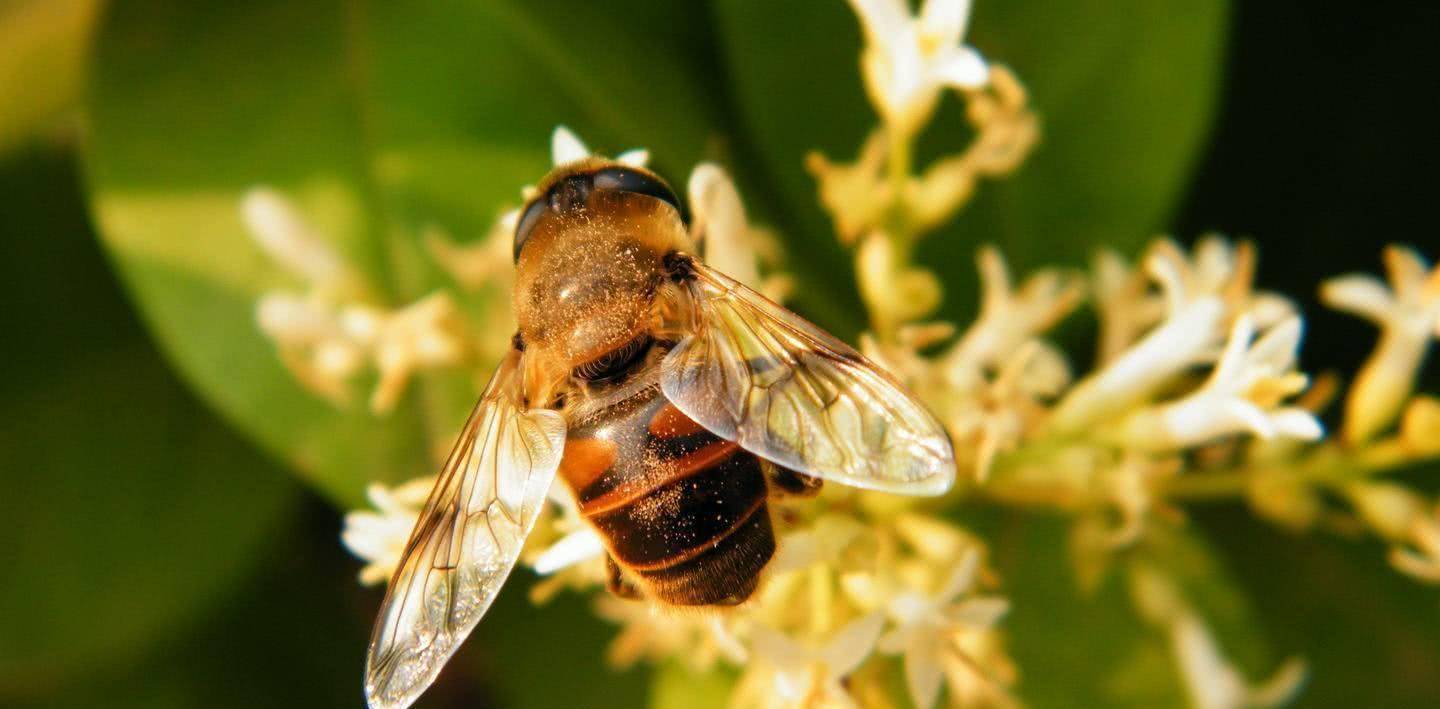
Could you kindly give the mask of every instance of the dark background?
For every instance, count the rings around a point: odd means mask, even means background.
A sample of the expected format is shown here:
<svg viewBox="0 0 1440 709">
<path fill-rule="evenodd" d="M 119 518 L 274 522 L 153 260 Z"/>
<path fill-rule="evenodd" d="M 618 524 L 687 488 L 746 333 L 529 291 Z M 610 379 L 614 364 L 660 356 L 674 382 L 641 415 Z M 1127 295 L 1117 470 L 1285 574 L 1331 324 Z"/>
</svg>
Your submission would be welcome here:
<svg viewBox="0 0 1440 709">
<path fill-rule="evenodd" d="M 125 527 L 174 512 L 185 500 L 156 492 L 155 509 L 107 508 L 117 532 L 65 523 L 66 503 L 108 495 L 107 489 L 56 488 L 44 475 L 57 454 L 37 446 L 92 445 L 111 421 L 139 417 L 146 437 L 115 460 L 114 486 L 126 486 L 125 466 L 168 451 L 191 436 L 214 436 L 266 486 L 293 488 L 289 503 L 262 513 L 289 520 L 259 538 L 216 541 L 216 546 L 252 556 L 251 568 L 190 612 L 188 621 L 145 640 L 143 653 L 67 656 L 53 673 L 4 674 L 0 703 L 9 706 L 154 706 L 179 700 L 180 704 L 355 706 L 366 630 L 380 595 L 354 584 L 358 565 L 338 547 L 339 515 L 233 434 L 167 370 L 111 272 L 87 221 L 85 195 L 69 141 L 45 140 L 0 158 L 0 303 L 5 335 L 0 474 L 0 541 L 0 566 L 15 548 L 29 549 L 19 536 L 92 529 L 99 549 L 161 543 L 206 522 L 180 517 L 159 537 L 129 534 Z M 1239 2 L 1234 6 L 1225 86 L 1209 146 L 1200 158 L 1190 188 L 1169 224 L 1184 241 L 1209 230 L 1255 239 L 1260 246 L 1260 284 L 1302 299 L 1308 327 L 1303 356 L 1306 371 L 1354 370 L 1373 342 L 1368 324 L 1317 307 L 1314 288 L 1324 277 L 1350 270 L 1378 271 L 1381 245 L 1400 240 L 1440 258 L 1434 213 L 1440 101 L 1435 100 L 1440 11 L 1426 3 Z M 1276 650 L 1308 656 L 1316 672 L 1301 706 L 1417 706 L 1440 701 L 1435 592 L 1386 570 L 1379 543 L 1310 536 L 1302 542 L 1252 518 L 1239 504 L 1209 507 L 1196 512 L 1251 597 Z M 644 679 L 631 672 L 607 690 L 590 667 L 555 669 L 553 657 L 593 654 L 610 632 L 572 600 L 535 611 L 575 616 L 575 631 L 533 641 L 535 683 L 576 692 L 637 692 Z M 57 389 L 88 405 L 63 411 L 65 436 L 39 441 L 24 421 L 55 401 Z M 464 666 L 449 671 L 436 693 L 465 706 L 485 706 L 492 697 Z M 113 352 L 126 359 L 126 368 L 77 381 L 68 374 L 75 365 Z M 106 634 L 109 617 L 85 606 L 72 608 L 66 627 L 77 633 Z M 24 619 L 0 619 L 0 643 L 24 644 L 13 631 Z M 4 573 L 5 594 L 25 594 L 24 582 Z M 522 593 L 508 593 L 512 616 L 524 617 Z M 156 397 L 175 413 L 155 418 L 147 397 Z M 1426 390 L 1436 391 L 1439 366 L 1427 367 Z M 523 621 L 489 636 L 528 632 Z M 506 687 L 524 686 L 531 678 L 511 678 Z M 124 592 L 102 585 L 98 595 Z M 1410 478 L 1425 487 L 1424 470 Z M 469 648 L 480 657 L 498 650 Z"/>
<path fill-rule="evenodd" d="M 1352 271 L 1382 272 L 1378 253 L 1385 242 L 1402 242 L 1418 248 L 1433 262 L 1440 257 L 1440 236 L 1435 215 L 1436 168 L 1440 165 L 1440 106 L 1434 36 L 1440 29 L 1440 9 L 1428 3 L 1244 2 L 1235 5 L 1226 85 L 1210 145 L 1173 223 L 1174 234 L 1194 235 L 1210 230 L 1253 238 L 1260 245 L 1259 284 L 1300 298 L 1307 325 L 1301 360 L 1305 371 L 1354 371 L 1372 347 L 1374 330 L 1362 321 L 1321 307 L 1314 296 L 1317 283 L 1329 274 Z M 1385 572 L 1379 543 L 1310 538 L 1303 544 L 1232 505 L 1198 514 L 1252 596 L 1275 647 L 1302 648 L 1316 670 L 1299 706 L 1422 706 L 1440 701 L 1437 668 L 1423 650 L 1436 642 L 1430 633 L 1437 611 L 1434 590 Z M 1407 475 L 1409 483 L 1435 490 L 1435 466 Z M 1424 371 L 1422 389 L 1434 393 L 1440 378 L 1433 354 Z"/>
</svg>

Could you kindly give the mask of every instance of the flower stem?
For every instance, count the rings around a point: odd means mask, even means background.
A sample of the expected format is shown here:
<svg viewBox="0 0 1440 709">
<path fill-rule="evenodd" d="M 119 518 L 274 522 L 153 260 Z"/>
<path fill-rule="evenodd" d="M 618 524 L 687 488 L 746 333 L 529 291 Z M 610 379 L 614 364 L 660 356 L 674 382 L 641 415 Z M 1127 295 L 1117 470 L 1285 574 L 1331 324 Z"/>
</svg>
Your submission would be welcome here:
<svg viewBox="0 0 1440 709">
<path fill-rule="evenodd" d="M 891 126 L 886 128 L 889 142 L 887 157 L 888 176 L 890 184 L 891 204 L 886 232 L 897 247 L 896 262 L 897 267 L 908 264 L 912 244 L 916 236 L 909 213 L 907 193 L 913 170 L 913 134 Z"/>
<path fill-rule="evenodd" d="M 1336 488 L 1424 461 L 1425 457 L 1403 450 L 1398 441 L 1386 440 L 1361 448 L 1345 448 L 1333 442 L 1320 447 L 1287 469 L 1300 481 L 1322 488 Z M 1180 501 L 1198 501 L 1245 496 L 1252 478 L 1266 467 L 1267 462 L 1248 462 L 1233 468 L 1176 476 L 1165 481 L 1158 492 L 1165 498 Z"/>
</svg>

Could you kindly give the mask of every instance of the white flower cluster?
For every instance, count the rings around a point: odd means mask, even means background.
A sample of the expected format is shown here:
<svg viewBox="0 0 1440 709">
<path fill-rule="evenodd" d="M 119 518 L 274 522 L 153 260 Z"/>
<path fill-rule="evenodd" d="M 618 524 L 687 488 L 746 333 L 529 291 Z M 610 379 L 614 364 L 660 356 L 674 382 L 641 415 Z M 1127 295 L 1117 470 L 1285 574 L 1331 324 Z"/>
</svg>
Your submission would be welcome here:
<svg viewBox="0 0 1440 709">
<path fill-rule="evenodd" d="M 243 197 L 241 213 L 255 241 L 271 259 L 305 284 L 305 292 L 277 291 L 262 295 L 255 310 L 259 329 L 275 343 L 282 361 L 305 388 L 343 406 L 350 398 L 350 383 L 368 364 L 378 372 L 378 381 L 370 397 L 370 408 L 378 414 L 393 410 L 413 374 L 424 369 L 455 366 L 464 360 L 470 351 L 462 320 L 450 295 L 438 291 L 401 308 L 391 308 L 370 304 L 369 292 L 361 277 L 310 227 L 286 198 L 272 188 L 256 187 Z"/>
<path fill-rule="evenodd" d="M 754 600 L 732 611 L 681 613 L 648 602 L 623 600 L 604 592 L 595 600 L 598 615 L 622 626 L 608 653 L 611 662 L 622 667 L 641 661 L 679 660 L 693 671 L 704 672 L 723 664 L 744 669 L 730 702 L 735 707 L 811 707 L 856 706 L 857 697 L 884 690 L 879 676 L 858 677 L 855 672 L 877 653 L 902 657 L 909 695 L 917 707 L 934 707 L 944 684 L 958 703 L 1009 707 L 1016 672 L 995 626 L 1009 609 L 1004 598 L 977 593 L 977 587 L 994 585 L 982 571 L 983 545 L 951 524 L 879 494 L 837 489 L 822 493 L 823 501 L 799 501 L 776 513 L 780 550 Z M 605 576 L 600 538 L 579 519 L 568 493 L 557 483 L 550 506 L 530 539 L 522 560 L 545 579 L 531 588 L 532 601 L 543 602 L 562 589 L 594 593 L 602 588 Z M 370 496 L 377 509 L 347 514 L 342 540 L 351 551 L 368 562 L 360 578 L 366 584 L 382 583 L 392 572 L 433 478 L 422 478 L 392 489 L 373 485 Z"/>
</svg>

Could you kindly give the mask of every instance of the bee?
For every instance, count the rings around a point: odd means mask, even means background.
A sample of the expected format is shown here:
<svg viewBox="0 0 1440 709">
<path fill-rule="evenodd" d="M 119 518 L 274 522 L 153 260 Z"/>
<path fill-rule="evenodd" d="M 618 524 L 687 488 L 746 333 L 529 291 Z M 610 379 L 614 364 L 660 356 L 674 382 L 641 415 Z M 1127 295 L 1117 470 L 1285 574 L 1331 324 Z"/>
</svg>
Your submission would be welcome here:
<svg viewBox="0 0 1440 709">
<path fill-rule="evenodd" d="M 812 495 L 823 481 L 895 493 L 936 496 L 950 488 L 956 474 L 951 444 L 939 422 L 889 375 L 846 344 L 726 275 L 708 267 L 694 255 L 704 235 L 690 233 L 674 192 L 654 172 L 590 157 L 553 170 L 521 211 L 514 235 L 516 333 L 506 354 L 469 417 L 417 521 L 384 599 L 368 650 L 365 689 L 370 707 L 407 707 L 426 689 L 490 606 L 517 560 L 557 476 L 573 493 L 579 511 L 604 541 L 612 592 L 674 606 L 726 606 L 750 597 L 776 548 L 768 501 L 776 494 Z"/>
</svg>

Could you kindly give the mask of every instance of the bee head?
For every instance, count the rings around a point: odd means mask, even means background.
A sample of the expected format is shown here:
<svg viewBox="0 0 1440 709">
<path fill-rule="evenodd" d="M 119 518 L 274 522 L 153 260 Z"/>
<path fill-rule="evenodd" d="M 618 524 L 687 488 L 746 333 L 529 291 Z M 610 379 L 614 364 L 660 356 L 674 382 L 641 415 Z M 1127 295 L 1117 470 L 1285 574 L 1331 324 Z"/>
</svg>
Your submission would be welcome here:
<svg viewBox="0 0 1440 709">
<path fill-rule="evenodd" d="M 664 181 L 649 171 L 594 159 L 560 168 L 542 181 L 536 196 L 525 206 L 515 232 L 516 286 L 514 296 L 515 313 L 526 345 L 547 353 L 567 368 L 579 366 L 635 340 L 651 326 L 655 295 L 663 280 L 665 255 L 689 245 L 678 199 Z"/>
<path fill-rule="evenodd" d="M 671 206 L 683 222 L 685 218 L 680 201 L 666 182 L 656 174 L 642 168 L 627 166 L 599 159 L 590 159 L 579 163 L 563 166 L 550 174 L 541 182 L 536 195 L 525 206 L 518 221 L 514 235 L 513 257 L 518 262 L 522 250 L 539 224 L 548 217 L 582 211 L 589 207 L 592 195 L 598 192 L 616 192 L 651 198 Z"/>
</svg>

